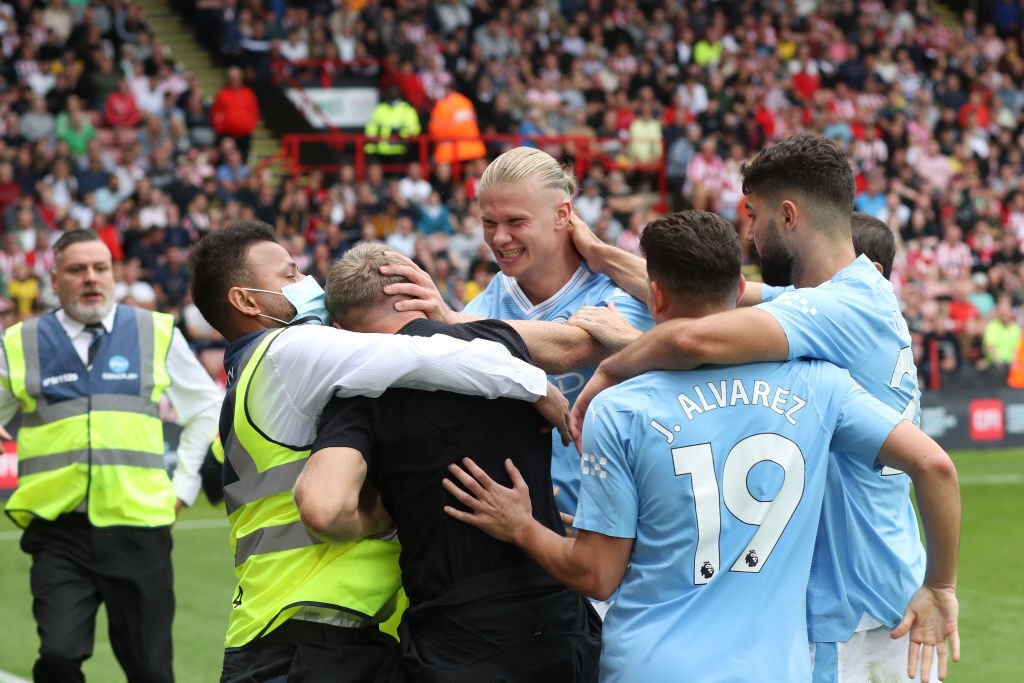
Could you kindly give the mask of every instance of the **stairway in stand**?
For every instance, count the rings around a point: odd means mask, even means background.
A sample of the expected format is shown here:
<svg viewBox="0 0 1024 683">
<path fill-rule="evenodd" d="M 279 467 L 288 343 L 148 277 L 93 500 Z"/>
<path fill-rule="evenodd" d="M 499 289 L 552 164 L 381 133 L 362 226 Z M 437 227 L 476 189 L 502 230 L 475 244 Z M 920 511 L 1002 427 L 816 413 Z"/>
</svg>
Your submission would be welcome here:
<svg viewBox="0 0 1024 683">
<path fill-rule="evenodd" d="M 171 58 L 197 77 L 204 93 L 211 101 L 224 83 L 225 69 L 199 44 L 194 29 L 185 23 L 168 0 L 137 0 L 144 11 L 145 18 L 154 33 L 155 39 L 170 50 Z M 279 140 L 260 122 L 253 136 L 249 165 L 254 171 L 260 167 L 262 160 L 276 156 L 281 149 Z M 282 166 L 278 159 L 266 167 L 265 177 L 275 185 L 282 172 Z"/>
</svg>

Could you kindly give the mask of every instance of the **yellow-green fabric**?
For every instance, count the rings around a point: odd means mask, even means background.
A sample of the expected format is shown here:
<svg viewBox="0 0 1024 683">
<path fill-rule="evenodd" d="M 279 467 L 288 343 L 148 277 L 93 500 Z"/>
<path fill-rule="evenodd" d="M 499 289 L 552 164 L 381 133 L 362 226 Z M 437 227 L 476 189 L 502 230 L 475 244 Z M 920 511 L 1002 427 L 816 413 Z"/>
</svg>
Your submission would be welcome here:
<svg viewBox="0 0 1024 683">
<path fill-rule="evenodd" d="M 354 623 L 380 623 L 392 615 L 400 585 L 398 542 L 366 539 L 348 542 L 330 542 L 316 537 L 303 525 L 291 491 L 310 454 L 309 448 L 293 448 L 270 440 L 250 420 L 248 407 L 261 400 L 277 401 L 276 396 L 262 397 L 252 394 L 252 379 L 271 345 L 283 330 L 274 330 L 258 340 L 248 360 L 243 359 L 238 378 L 228 397 L 233 400 L 231 432 L 224 438 L 225 464 L 239 479 L 227 484 L 224 491 L 230 525 L 230 544 L 234 554 L 237 579 L 225 645 L 229 649 L 241 647 L 272 631 L 305 607 L 350 616 Z"/>
<path fill-rule="evenodd" d="M 381 138 L 381 140 L 368 142 L 363 146 L 366 153 L 387 156 L 396 156 L 404 154 L 407 146 L 404 142 L 386 140 L 392 136 L 397 136 L 403 140 L 419 135 L 421 131 L 421 126 L 418 113 L 408 102 L 398 101 L 394 103 L 384 102 L 377 105 L 364 129 L 365 136 L 372 138 Z"/>
<path fill-rule="evenodd" d="M 1021 327 L 1016 322 L 1012 322 L 1008 325 L 997 319 L 993 319 L 986 326 L 983 337 L 983 344 L 987 359 L 992 363 L 997 364 L 1008 365 L 1013 362 L 1021 337 Z"/>
<path fill-rule="evenodd" d="M 214 439 L 210 446 L 211 452 L 216 462 L 222 465 L 224 461 L 224 447 L 219 434 Z"/>
<path fill-rule="evenodd" d="M 38 376 L 39 344 L 25 346 L 26 328 L 34 332 L 39 319 L 17 324 L 6 331 L 2 340 L 8 363 L 10 392 L 21 402 L 23 418 L 18 434 L 19 483 L 5 510 L 17 525 L 24 527 L 35 517 L 53 521 L 60 515 L 78 510 L 86 512 L 92 525 L 99 527 L 120 525 L 146 527 L 163 526 L 174 523 L 175 494 L 163 465 L 163 426 L 157 412 L 160 399 L 170 382 L 165 362 L 172 338 L 174 321 L 170 315 L 139 310 L 137 316 L 150 316 L 139 324 L 151 325 L 152 333 L 140 338 L 139 354 L 150 358 L 152 376 L 142 383 L 145 395 L 119 394 L 96 394 L 49 405 L 40 390 L 40 378 L 31 376 L 30 366 Z"/>
</svg>

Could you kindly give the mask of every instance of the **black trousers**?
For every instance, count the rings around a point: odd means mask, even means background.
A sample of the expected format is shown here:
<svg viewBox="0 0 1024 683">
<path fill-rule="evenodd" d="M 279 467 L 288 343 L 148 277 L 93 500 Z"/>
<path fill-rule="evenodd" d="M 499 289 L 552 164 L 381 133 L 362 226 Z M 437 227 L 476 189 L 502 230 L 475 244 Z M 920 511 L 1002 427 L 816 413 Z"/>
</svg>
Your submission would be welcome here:
<svg viewBox="0 0 1024 683">
<path fill-rule="evenodd" d="M 405 612 L 399 630 L 401 654 L 382 671 L 377 683 L 597 683 L 601 643 L 601 621 L 587 600 L 558 584 L 533 563 L 470 578 L 448 587 L 443 593 L 432 600 L 415 604 Z"/>
<path fill-rule="evenodd" d="M 53 522 L 35 519 L 23 533 L 21 549 L 32 556 L 30 576 L 34 615 L 40 642 L 39 656 L 33 668 L 33 681 L 63 683 L 85 681 L 80 666 L 93 652 L 96 613 L 101 602 L 106 605 L 112 649 L 129 682 L 161 683 L 173 681 L 171 629 L 175 607 L 171 558 L 172 541 L 169 528 L 91 527 L 85 515 L 76 513 L 62 516 Z"/>
<path fill-rule="evenodd" d="M 247 163 L 250 152 L 253 134 L 243 136 L 222 134 L 218 136 L 217 142 L 219 147 L 220 142 L 225 138 L 230 138 L 234 140 L 239 151 L 242 157 L 243 163 Z"/>
<path fill-rule="evenodd" d="M 292 619 L 245 647 L 225 652 L 221 683 L 373 683 L 380 668 L 391 659 L 397 647 L 396 642 L 376 627 L 346 628 Z"/>
</svg>

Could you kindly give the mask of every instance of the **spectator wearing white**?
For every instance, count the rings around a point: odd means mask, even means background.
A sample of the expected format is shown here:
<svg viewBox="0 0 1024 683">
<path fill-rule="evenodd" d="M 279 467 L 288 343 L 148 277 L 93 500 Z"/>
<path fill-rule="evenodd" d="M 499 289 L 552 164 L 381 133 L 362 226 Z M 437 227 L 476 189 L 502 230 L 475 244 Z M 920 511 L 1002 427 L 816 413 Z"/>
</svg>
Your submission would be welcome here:
<svg viewBox="0 0 1024 683">
<path fill-rule="evenodd" d="M 21 116 L 19 128 L 21 134 L 27 141 L 32 142 L 41 139 L 50 139 L 55 135 L 56 127 L 54 116 L 48 111 L 45 98 L 41 95 L 33 95 L 31 99 L 30 110 Z"/>
<path fill-rule="evenodd" d="M 692 115 L 696 116 L 707 110 L 709 99 L 707 91 L 704 85 L 699 82 L 691 70 L 687 75 L 686 80 L 681 84 L 677 90 L 677 98 L 678 104 L 690 111 Z"/>
<path fill-rule="evenodd" d="M 501 63 L 513 52 L 513 44 L 507 35 L 506 30 L 497 19 L 493 19 L 476 29 L 473 33 L 473 42 L 480 46 L 483 58 L 487 60 L 493 59 Z"/>
<path fill-rule="evenodd" d="M 138 219 L 139 225 L 143 230 L 151 228 L 164 228 L 168 227 L 170 220 L 166 195 L 158 189 L 154 188 L 150 190 L 146 203 L 139 209 Z"/>
<path fill-rule="evenodd" d="M 137 65 L 137 75 L 131 82 L 133 94 L 140 112 L 151 115 L 158 116 L 163 115 L 164 103 L 163 92 L 159 87 L 155 74 L 148 75 Z"/>
<path fill-rule="evenodd" d="M 944 238 L 936 248 L 936 264 L 944 278 L 951 280 L 955 280 L 968 275 L 973 262 L 973 258 L 969 247 L 962 239 L 962 229 L 954 223 L 948 223 L 944 229 Z"/>
<path fill-rule="evenodd" d="M 396 221 L 396 230 L 387 237 L 386 242 L 389 248 L 405 256 L 413 258 L 416 252 L 416 246 L 418 238 L 414 231 L 414 225 L 411 219 L 407 216 L 399 216 Z"/>
<path fill-rule="evenodd" d="M 76 178 L 72 175 L 68 160 L 64 158 L 57 158 L 53 165 L 53 171 L 42 180 L 42 184 L 51 191 L 50 200 L 52 205 L 59 209 L 69 210 L 74 202 L 74 198 L 77 193 L 78 184 Z"/>
<path fill-rule="evenodd" d="M 94 195 L 94 203 L 96 212 L 106 215 L 112 215 L 120 203 L 128 194 L 121 191 L 121 181 L 118 174 L 111 174 L 108 178 L 107 184 L 96 191 Z"/>
<path fill-rule="evenodd" d="M 717 153 L 717 140 L 713 137 L 702 140 L 700 147 L 700 153 L 693 157 L 688 167 L 683 193 L 697 210 L 714 210 L 724 183 L 725 163 Z"/>
<path fill-rule="evenodd" d="M 583 182 L 583 193 L 575 199 L 573 205 L 574 211 L 585 224 L 592 225 L 596 224 L 601 215 L 601 211 L 604 205 L 604 199 L 601 194 L 599 184 L 594 179 L 589 179 Z"/>
<path fill-rule="evenodd" d="M 139 259 L 131 258 L 126 261 L 121 269 L 121 276 L 115 284 L 114 297 L 117 303 L 153 310 L 156 309 L 157 299 L 155 291 L 151 285 L 141 279 L 142 271 Z"/>
<path fill-rule="evenodd" d="M 95 192 L 89 192 L 82 195 L 80 202 L 75 202 L 69 210 L 68 215 L 81 228 L 87 228 L 91 225 L 96 214 L 95 209 Z"/>
<path fill-rule="evenodd" d="M 413 162 L 408 165 L 406 174 L 399 182 L 399 189 L 401 196 L 411 203 L 421 206 L 426 204 L 428 199 L 433 191 L 431 184 L 422 177 L 422 170 L 419 162 Z"/>
<path fill-rule="evenodd" d="M 435 5 L 434 10 L 438 24 L 441 30 L 442 35 L 449 35 L 461 28 L 469 28 L 472 20 L 469 10 L 461 0 L 443 0 Z"/>
<path fill-rule="evenodd" d="M 121 164 L 115 168 L 114 173 L 119 179 L 121 189 L 127 197 L 135 193 L 137 183 L 144 178 L 145 174 L 141 166 L 139 159 L 138 147 L 133 145 L 123 151 Z"/>
<path fill-rule="evenodd" d="M 486 253 L 485 259 L 492 260 L 491 252 L 486 247 L 483 235 L 483 228 L 479 213 L 479 206 L 472 204 L 468 215 L 458 222 L 456 231 L 449 241 L 448 253 L 456 270 L 462 273 L 468 272 L 471 263 L 480 257 L 482 251 Z"/>
<path fill-rule="evenodd" d="M 300 62 L 309 59 L 309 48 L 307 43 L 301 39 L 300 33 L 297 28 L 293 28 L 289 32 L 286 40 L 281 42 L 279 48 L 281 57 L 290 62 Z"/>
</svg>

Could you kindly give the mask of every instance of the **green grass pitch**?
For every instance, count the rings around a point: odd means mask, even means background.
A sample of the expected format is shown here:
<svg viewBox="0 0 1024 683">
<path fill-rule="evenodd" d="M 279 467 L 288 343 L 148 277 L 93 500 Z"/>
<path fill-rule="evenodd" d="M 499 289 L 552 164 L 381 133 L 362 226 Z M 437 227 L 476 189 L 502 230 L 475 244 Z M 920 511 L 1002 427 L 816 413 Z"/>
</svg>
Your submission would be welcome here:
<svg viewBox="0 0 1024 683">
<path fill-rule="evenodd" d="M 962 661 L 952 669 L 948 680 L 965 683 L 1018 680 L 1020 672 L 1014 661 L 1024 623 L 1024 450 L 967 451 L 954 454 L 961 477 L 964 515 L 960 567 L 960 585 Z M 176 678 L 184 683 L 215 681 L 219 674 L 223 640 L 233 584 L 233 573 L 227 545 L 223 510 L 203 504 L 185 512 L 174 535 L 177 608 L 174 632 Z M 2 521 L 0 529 L 0 672 L 29 679 L 38 644 L 30 609 L 27 556 L 19 551 L 15 526 Z M 90 681 L 118 681 L 124 679 L 110 649 L 101 608 L 94 655 L 84 667 Z"/>
</svg>

